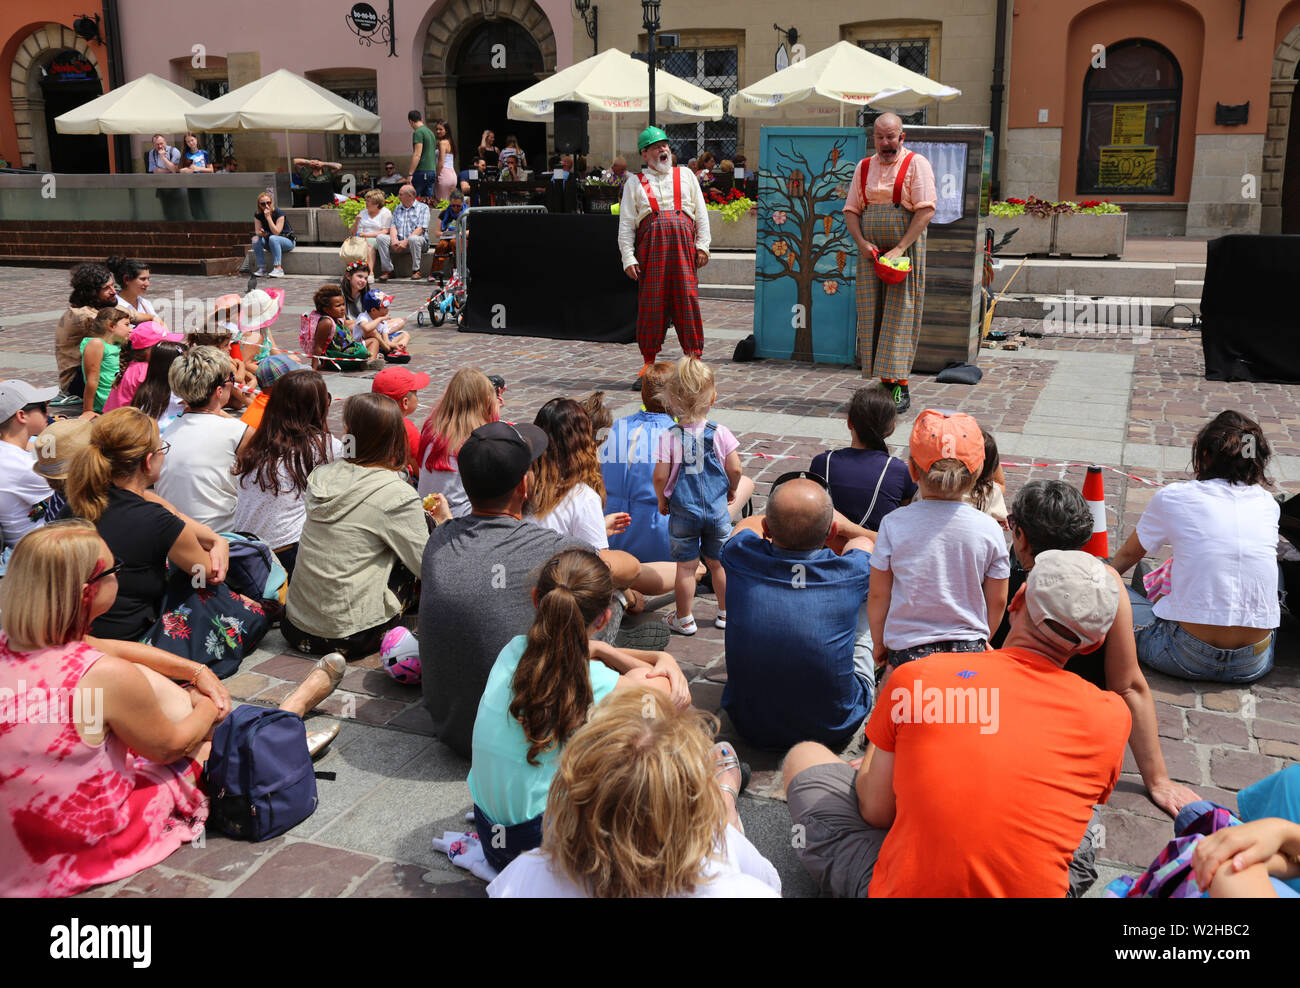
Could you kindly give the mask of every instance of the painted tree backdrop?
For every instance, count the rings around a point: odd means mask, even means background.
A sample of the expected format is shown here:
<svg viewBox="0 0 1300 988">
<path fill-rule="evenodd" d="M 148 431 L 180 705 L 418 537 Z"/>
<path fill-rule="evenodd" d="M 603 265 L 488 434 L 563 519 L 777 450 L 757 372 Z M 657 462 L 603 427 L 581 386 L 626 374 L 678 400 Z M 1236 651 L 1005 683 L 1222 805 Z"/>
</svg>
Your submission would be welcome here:
<svg viewBox="0 0 1300 988">
<path fill-rule="evenodd" d="M 822 161 L 814 165 L 792 140 L 771 145 L 768 167 L 759 169 L 760 210 L 757 243 L 758 252 L 768 252 L 778 261 L 775 271 L 760 263 L 755 277 L 770 282 L 788 278 L 795 282 L 797 306 L 791 315 L 795 335 L 791 360 L 814 360 L 814 307 L 818 294 L 832 295 L 852 289 L 853 279 L 845 272 L 858 250 L 847 230 L 841 209 L 858 160 L 852 153 L 846 154 L 850 138 L 840 138 L 833 143 Z"/>
</svg>

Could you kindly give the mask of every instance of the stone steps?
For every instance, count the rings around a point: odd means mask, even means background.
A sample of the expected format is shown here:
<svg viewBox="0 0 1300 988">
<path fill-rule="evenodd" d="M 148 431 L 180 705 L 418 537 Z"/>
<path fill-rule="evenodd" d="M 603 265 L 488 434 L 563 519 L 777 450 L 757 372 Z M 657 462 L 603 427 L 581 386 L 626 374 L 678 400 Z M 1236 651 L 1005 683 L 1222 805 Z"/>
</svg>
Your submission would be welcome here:
<svg viewBox="0 0 1300 988">
<path fill-rule="evenodd" d="M 1008 294 L 998 301 L 995 312 L 997 317 L 1040 319 L 1052 318 L 1077 323 L 1084 305 L 1094 306 L 1090 313 L 1094 324 L 1104 323 L 1113 327 L 1157 326 L 1191 327 L 1194 317 L 1200 318 L 1200 297 L 1151 296 L 1088 296 L 1053 294 L 1031 295 Z M 1067 306 L 1072 306 L 1073 317 L 1067 315 Z M 1079 334 L 1090 332 L 1084 328 L 1080 328 Z"/>
</svg>

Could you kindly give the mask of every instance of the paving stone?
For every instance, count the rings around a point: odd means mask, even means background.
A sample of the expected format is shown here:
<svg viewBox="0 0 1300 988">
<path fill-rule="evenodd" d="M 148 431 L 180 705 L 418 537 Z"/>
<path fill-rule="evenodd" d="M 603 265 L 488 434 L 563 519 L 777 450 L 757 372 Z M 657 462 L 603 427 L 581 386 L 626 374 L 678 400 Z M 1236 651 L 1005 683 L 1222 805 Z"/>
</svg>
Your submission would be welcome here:
<svg viewBox="0 0 1300 988">
<path fill-rule="evenodd" d="M 1104 842 L 1098 849 L 1098 861 L 1118 864 L 1144 870 L 1173 836 L 1172 822 L 1166 815 L 1161 819 L 1120 811 L 1104 806 L 1100 811 L 1102 831 L 1099 843 Z"/>
<path fill-rule="evenodd" d="M 1179 682 L 1162 676 L 1158 678 L 1170 684 L 1170 687 L 1157 686 L 1156 681 L 1157 674 L 1144 670 L 1153 696 L 1156 700 L 1181 707 L 1195 707 L 1197 693 L 1184 685 L 1180 687 L 1171 685 Z"/>
<path fill-rule="evenodd" d="M 418 685 L 410 686 L 398 682 L 380 668 L 357 668 L 353 666 L 344 676 L 339 688 L 350 692 L 400 701 L 406 704 L 421 698 L 421 689 Z"/>
<path fill-rule="evenodd" d="M 720 706 L 723 688 L 722 684 L 706 681 L 696 681 L 689 684 L 693 705 L 701 710 L 717 711 Z"/>
<path fill-rule="evenodd" d="M 1207 692 L 1202 694 L 1201 701 L 1205 709 L 1230 712 L 1238 712 L 1241 708 L 1242 691 L 1232 690 L 1223 692 Z"/>
<path fill-rule="evenodd" d="M 354 882 L 369 871 L 378 861 L 374 857 L 306 842 L 296 842 L 279 848 L 264 862 L 260 868 L 231 892 L 231 898 L 254 897 L 297 898 L 306 896 L 317 897 L 337 897 L 348 891 Z"/>
<path fill-rule="evenodd" d="M 1252 723 L 1252 734 L 1259 739 L 1267 739 L 1286 742 L 1294 744 L 1300 744 L 1300 725 L 1293 723 L 1284 723 L 1256 718 Z"/>
<path fill-rule="evenodd" d="M 1264 719 L 1287 722 L 1288 721 L 1294 722 L 1300 715 L 1300 708 L 1295 704 L 1283 701 L 1271 699 L 1259 699 L 1255 706 L 1255 717 Z"/>
<path fill-rule="evenodd" d="M 182 845 L 165 861 L 168 867 L 224 883 L 240 879 L 264 858 L 282 847 L 287 840 L 283 835 L 267 841 L 256 843 L 231 839 L 218 832 L 205 832 L 202 846 L 188 843 Z"/>
<path fill-rule="evenodd" d="M 1211 752 L 1210 771 L 1211 778 L 1215 785 L 1230 790 L 1241 790 L 1278 770 L 1280 766 L 1276 758 L 1249 752 L 1219 749 Z"/>
<path fill-rule="evenodd" d="M 1121 776 L 1105 805 L 1115 810 L 1122 810 L 1158 820 L 1168 820 L 1167 814 L 1150 799 L 1140 776 Z"/>
<path fill-rule="evenodd" d="M 183 874 L 166 875 L 162 868 L 152 868 L 133 876 L 112 893 L 111 898 L 157 898 L 166 899 L 189 898 L 206 898 L 214 895 L 215 889 L 210 883 L 200 878 Z"/>
<path fill-rule="evenodd" d="M 1182 741 L 1185 735 L 1184 708 L 1169 703 L 1157 701 L 1155 705 L 1157 717 L 1158 736 Z"/>
<path fill-rule="evenodd" d="M 470 877 L 460 881 L 447 881 L 444 873 L 427 869 L 419 865 L 401 864 L 393 862 L 382 862 L 376 866 L 355 891 L 351 893 L 350 898 L 422 898 L 431 897 L 486 898 L 486 883 Z"/>
<path fill-rule="evenodd" d="M 387 722 L 389 727 L 397 727 L 424 735 L 433 736 L 433 724 L 427 709 L 420 703 L 414 703 L 398 714 Z"/>
<path fill-rule="evenodd" d="M 1187 742 L 1174 742 L 1164 741 L 1161 746 L 1169 776 L 1175 781 L 1196 785 L 1203 781 L 1204 774 L 1200 758 L 1195 745 Z"/>
<path fill-rule="evenodd" d="M 233 699 L 242 700 L 251 699 L 271 684 L 271 680 L 266 676 L 253 673 L 241 673 L 223 681 L 223 684 Z"/>
<path fill-rule="evenodd" d="M 1246 725 L 1240 718 L 1201 711 L 1191 710 L 1187 714 L 1189 732 L 1188 736 L 1198 743 L 1218 745 L 1226 744 L 1244 748 L 1250 743 Z"/>
<path fill-rule="evenodd" d="M 300 683 L 304 680 L 314 667 L 317 660 L 294 654 L 282 654 L 259 664 L 252 671 L 277 679 Z"/>
<path fill-rule="evenodd" d="M 1259 746 L 1262 754 L 1283 758 L 1293 762 L 1300 762 L 1300 744 L 1274 740 L 1262 740 Z"/>
</svg>

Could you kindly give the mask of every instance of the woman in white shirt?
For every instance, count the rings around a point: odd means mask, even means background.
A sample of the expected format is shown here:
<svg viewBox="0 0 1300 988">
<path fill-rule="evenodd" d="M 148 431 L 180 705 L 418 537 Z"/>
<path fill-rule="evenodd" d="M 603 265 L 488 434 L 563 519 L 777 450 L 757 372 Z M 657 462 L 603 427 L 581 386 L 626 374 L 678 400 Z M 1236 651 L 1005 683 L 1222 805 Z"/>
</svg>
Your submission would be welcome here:
<svg viewBox="0 0 1300 988">
<path fill-rule="evenodd" d="M 387 282 L 393 269 L 390 253 L 391 243 L 396 237 L 392 213 L 385 205 L 385 195 L 382 191 L 372 190 L 365 197 L 366 207 L 359 212 L 350 232 L 352 236 L 358 236 L 366 240 L 368 253 L 368 266 L 371 271 L 379 270 L 378 280 Z M 376 267 L 376 256 L 380 266 Z"/>
<path fill-rule="evenodd" d="M 292 576 L 299 541 L 306 518 L 305 496 L 309 475 L 318 466 L 335 460 L 342 455 L 343 445 L 329 433 L 328 420 L 331 399 L 324 378 L 316 371 L 304 369 L 286 373 L 274 382 L 259 426 L 238 451 L 233 469 L 237 480 L 238 494 L 232 530 L 252 534 L 272 548 L 287 572 Z"/>
<path fill-rule="evenodd" d="M 1267 674 L 1273 667 L 1276 633 L 1280 621 L 1277 554 L 1279 505 L 1264 487 L 1271 450 L 1258 424 L 1236 411 L 1224 411 L 1199 431 L 1193 447 L 1194 481 L 1171 484 L 1157 491 L 1132 534 L 1112 562 L 1120 573 L 1168 543 L 1174 550 L 1169 593 L 1153 604 L 1133 589 L 1133 623 L 1139 658 L 1151 668 L 1179 678 L 1237 683 L 1252 682 Z"/>
<path fill-rule="evenodd" d="M 587 724 L 571 735 L 562 753 L 545 808 L 542 849 L 521 854 L 488 886 L 488 896 L 506 898 L 583 897 L 780 897 L 781 885 L 777 871 L 745 837 L 736 807 L 742 772 L 729 745 L 708 745 L 717 721 L 696 709 L 677 710 L 669 697 L 655 691 L 631 689 L 608 696 L 596 709 Z"/>
<path fill-rule="evenodd" d="M 107 259 L 105 263 L 121 287 L 113 304 L 127 312 L 133 326 L 145 321 L 154 321 L 160 325 L 164 325 L 151 304 L 144 296 L 150 286 L 150 269 L 147 264 L 134 260 L 115 256 Z"/>
</svg>

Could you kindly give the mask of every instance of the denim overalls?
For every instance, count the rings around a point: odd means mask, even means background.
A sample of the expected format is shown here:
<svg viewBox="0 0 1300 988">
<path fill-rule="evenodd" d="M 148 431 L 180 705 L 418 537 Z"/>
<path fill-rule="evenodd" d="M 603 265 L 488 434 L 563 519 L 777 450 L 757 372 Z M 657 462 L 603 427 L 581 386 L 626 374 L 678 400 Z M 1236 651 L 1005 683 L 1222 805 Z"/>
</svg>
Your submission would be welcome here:
<svg viewBox="0 0 1300 988">
<path fill-rule="evenodd" d="M 723 540 L 730 536 L 732 527 L 727 503 L 730 484 L 723 465 L 713 448 L 717 425 L 706 421 L 704 430 L 698 435 L 677 424 L 671 429 L 682 438 L 682 462 L 670 499 L 669 533 L 671 558 L 678 563 L 699 559 L 701 552 L 708 559 L 719 559 Z"/>
</svg>

